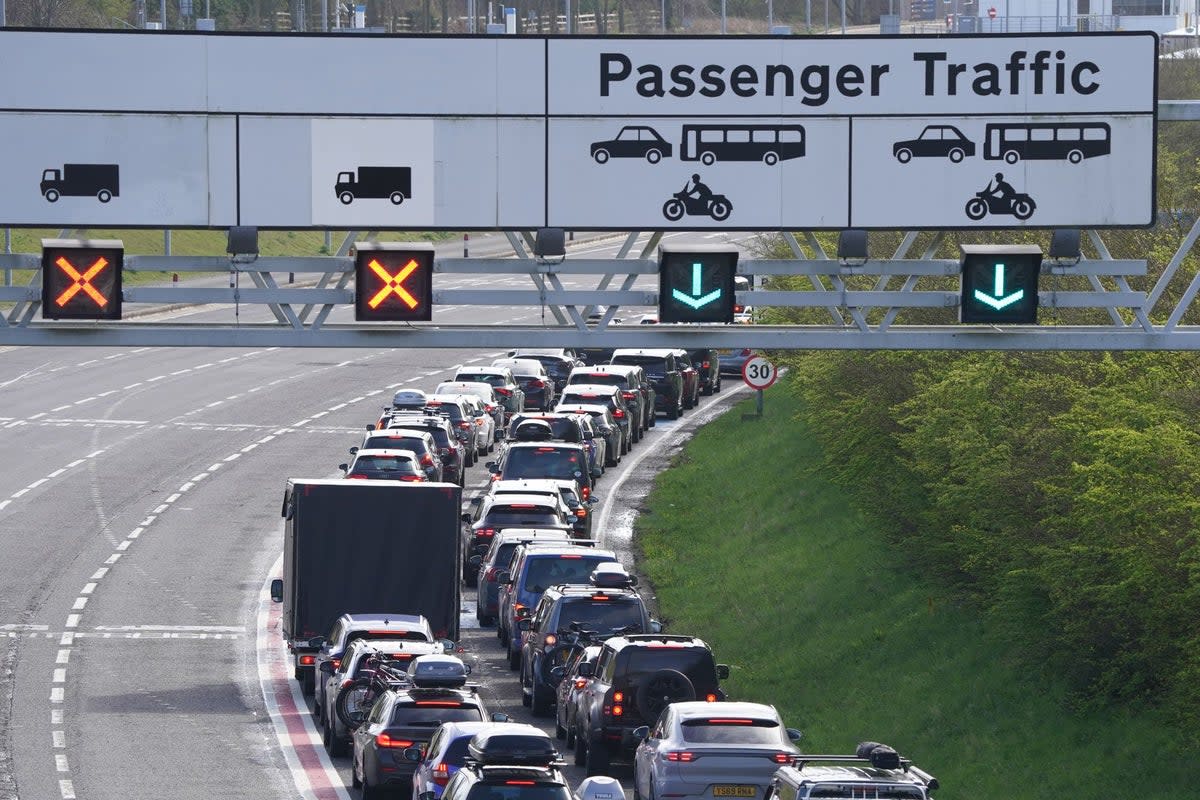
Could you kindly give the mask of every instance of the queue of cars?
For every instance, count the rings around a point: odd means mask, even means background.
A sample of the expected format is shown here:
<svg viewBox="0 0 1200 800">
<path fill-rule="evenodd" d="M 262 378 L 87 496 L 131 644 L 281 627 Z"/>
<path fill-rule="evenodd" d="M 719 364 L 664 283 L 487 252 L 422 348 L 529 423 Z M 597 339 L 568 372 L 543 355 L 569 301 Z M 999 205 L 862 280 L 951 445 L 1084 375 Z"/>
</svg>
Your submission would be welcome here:
<svg viewBox="0 0 1200 800">
<path fill-rule="evenodd" d="M 730 701 L 720 684 L 730 673 L 700 637 L 664 632 L 614 552 L 597 546 L 591 511 L 596 485 L 662 416 L 675 419 L 721 388 L 722 377 L 752 353 L 746 351 L 624 349 L 587 355 L 568 350 L 515 351 L 487 367 L 462 367 L 433 393 L 399 391 L 342 468 L 348 479 L 450 480 L 463 484 L 466 468 L 492 451 L 487 488 L 462 514 L 462 579 L 476 591 L 476 617 L 481 626 L 493 625 L 507 664 L 517 675 L 523 703 L 535 717 L 554 718 L 554 736 L 589 777 L 574 793 L 567 784 L 555 740 L 538 729 L 490 712 L 460 659 L 445 654 L 452 643 L 435 641 L 419 618 L 345 615 L 324 648 L 314 712 L 331 755 L 352 754 L 352 782 L 369 799 L 386 792 L 419 800 L 625 800 L 620 784 L 608 776 L 617 761 L 632 767 L 635 800 L 681 797 L 799 800 L 818 798 L 926 800 L 938 781 L 885 745 L 867 742 L 850 755 L 809 755 L 798 749 L 799 731 L 786 727 L 773 705 Z M 368 703 L 349 725 L 338 698 L 350 691 L 364 692 Z M 584 364 L 581 355 L 605 362 Z"/>
</svg>

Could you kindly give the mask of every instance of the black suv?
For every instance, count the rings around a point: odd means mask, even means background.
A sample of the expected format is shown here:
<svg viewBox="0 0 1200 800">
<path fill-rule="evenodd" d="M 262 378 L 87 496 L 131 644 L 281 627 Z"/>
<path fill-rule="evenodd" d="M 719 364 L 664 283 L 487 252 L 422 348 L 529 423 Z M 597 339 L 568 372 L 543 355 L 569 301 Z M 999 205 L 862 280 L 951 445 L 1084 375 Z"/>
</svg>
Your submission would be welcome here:
<svg viewBox="0 0 1200 800">
<path fill-rule="evenodd" d="M 678 363 L 674 350 L 664 349 L 616 349 L 610 363 L 615 364 L 629 364 L 642 367 L 655 391 L 655 410 L 664 412 L 669 419 L 677 419 L 688 405 L 685 396 L 683 370 L 686 365 Z"/>
<path fill-rule="evenodd" d="M 608 562 L 597 565 L 591 575 L 589 584 L 564 584 L 550 587 L 543 594 L 530 617 L 518 621 L 518 628 L 526 633 L 522 647 L 520 672 L 523 704 L 531 709 L 534 716 L 548 716 L 555 701 L 556 688 L 564 673 L 554 669 L 563 666 L 575 648 L 569 641 L 581 639 L 588 643 L 623 634 L 656 632 L 662 627 L 651 618 L 642 598 L 633 587 L 637 581 L 636 577 L 628 575 L 620 564 Z"/>
<path fill-rule="evenodd" d="M 589 682 L 580 697 L 574 748 L 575 764 L 586 767 L 588 775 L 606 773 L 611 758 L 629 758 L 640 741 L 632 734 L 635 728 L 654 723 L 667 705 L 674 702 L 697 700 L 720 701 L 726 698 L 717 681 L 728 677 L 728 666 L 716 664 L 710 648 L 700 639 L 690 636 L 650 634 L 612 637 L 605 642 L 594 664 L 580 666 L 578 674 Z"/>
<path fill-rule="evenodd" d="M 711 395 L 721 391 L 720 357 L 717 350 L 710 348 L 694 348 L 688 350 L 694 369 L 699 373 L 699 391 L 705 395 Z"/>
</svg>

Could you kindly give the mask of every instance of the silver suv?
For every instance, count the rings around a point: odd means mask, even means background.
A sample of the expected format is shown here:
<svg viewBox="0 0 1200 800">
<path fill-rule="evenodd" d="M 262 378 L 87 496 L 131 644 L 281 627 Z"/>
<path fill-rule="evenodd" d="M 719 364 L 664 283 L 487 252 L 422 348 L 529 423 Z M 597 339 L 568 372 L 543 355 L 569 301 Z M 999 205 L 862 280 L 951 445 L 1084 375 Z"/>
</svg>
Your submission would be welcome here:
<svg viewBox="0 0 1200 800">
<path fill-rule="evenodd" d="M 935 777 L 918 768 L 908 759 L 901 756 L 891 747 L 873 742 L 859 743 L 854 755 L 802 755 L 790 765 L 777 770 L 763 800 L 809 800 L 813 798 L 833 798 L 837 800 L 931 800 L 929 792 L 939 790 L 939 783 Z"/>
</svg>

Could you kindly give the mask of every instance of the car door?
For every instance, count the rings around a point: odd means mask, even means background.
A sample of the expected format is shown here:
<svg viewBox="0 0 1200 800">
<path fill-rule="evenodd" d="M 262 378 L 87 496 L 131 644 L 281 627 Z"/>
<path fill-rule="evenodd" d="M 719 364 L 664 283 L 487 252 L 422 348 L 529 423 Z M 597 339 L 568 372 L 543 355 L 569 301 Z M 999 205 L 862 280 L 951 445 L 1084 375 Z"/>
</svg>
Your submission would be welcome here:
<svg viewBox="0 0 1200 800">
<path fill-rule="evenodd" d="M 668 716 L 671 710 L 669 706 L 660 714 L 659 719 L 651 726 L 648 735 L 636 748 L 634 758 L 634 778 L 637 790 L 641 797 L 650 797 L 653 793 L 651 787 L 656 777 L 654 773 L 658 748 L 664 737 Z"/>
</svg>

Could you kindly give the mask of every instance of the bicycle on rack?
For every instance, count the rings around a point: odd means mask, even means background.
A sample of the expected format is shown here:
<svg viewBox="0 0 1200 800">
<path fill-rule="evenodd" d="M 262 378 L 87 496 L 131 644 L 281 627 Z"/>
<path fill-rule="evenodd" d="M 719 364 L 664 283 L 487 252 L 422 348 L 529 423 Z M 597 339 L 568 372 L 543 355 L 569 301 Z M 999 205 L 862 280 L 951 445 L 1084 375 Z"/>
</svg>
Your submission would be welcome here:
<svg viewBox="0 0 1200 800">
<path fill-rule="evenodd" d="M 565 629 L 557 632 L 559 644 L 542 658 L 541 666 L 544 683 L 554 686 L 562 679 L 553 675 L 554 668 L 565 666 L 576 652 L 594 644 L 598 644 L 611 637 L 641 631 L 641 625 L 631 625 L 604 633 L 594 630 L 585 629 L 573 622 Z"/>
<path fill-rule="evenodd" d="M 346 685 L 339 691 L 334 704 L 338 718 L 349 732 L 356 730 L 366 718 L 378 697 L 389 689 L 406 687 L 411 684 L 404 663 L 390 658 L 384 654 L 370 654 L 365 658 L 364 667 L 359 677 Z"/>
</svg>

